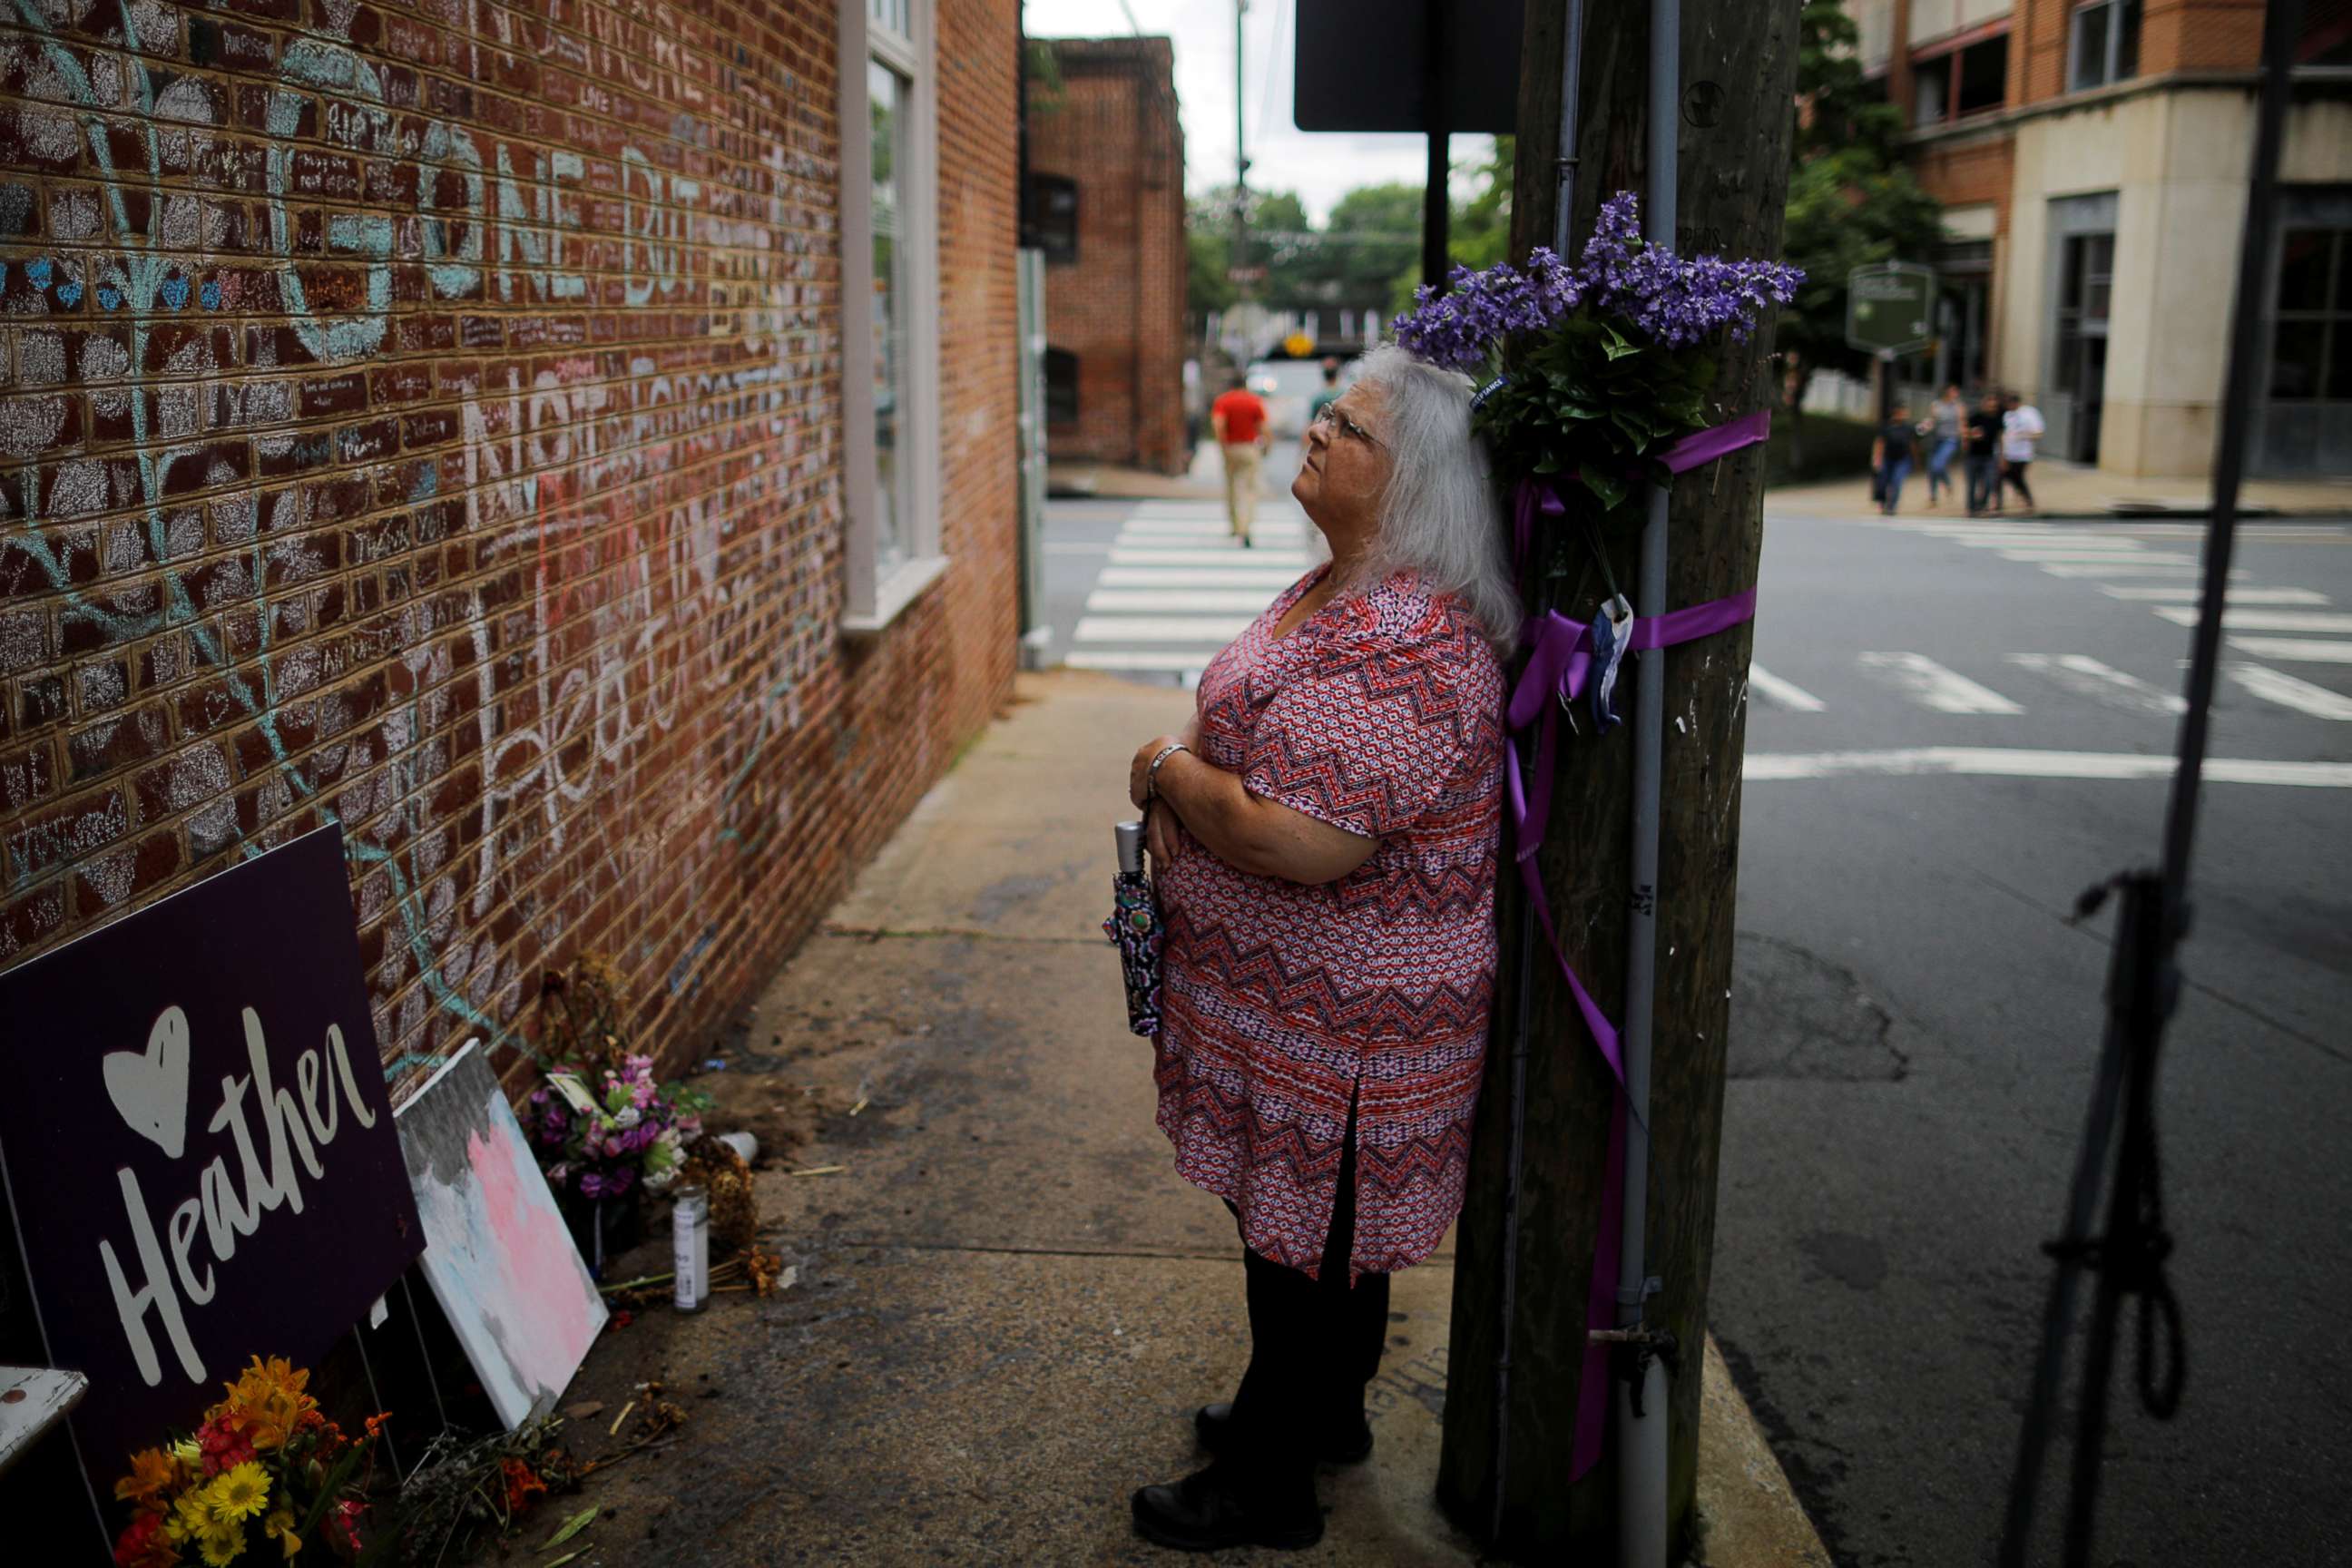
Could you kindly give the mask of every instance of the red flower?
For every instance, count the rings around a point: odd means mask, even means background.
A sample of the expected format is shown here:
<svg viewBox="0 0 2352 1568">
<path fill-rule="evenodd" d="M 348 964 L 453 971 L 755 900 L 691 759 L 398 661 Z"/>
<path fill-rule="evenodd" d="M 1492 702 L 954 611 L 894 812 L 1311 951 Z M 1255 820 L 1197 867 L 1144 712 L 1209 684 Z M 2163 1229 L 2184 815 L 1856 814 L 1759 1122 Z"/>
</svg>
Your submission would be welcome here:
<svg viewBox="0 0 2352 1568">
<path fill-rule="evenodd" d="M 362 1529 L 366 1521 L 367 1506 L 357 1499 L 344 1499 L 325 1515 L 321 1523 L 331 1547 L 337 1554 L 349 1558 L 356 1557 L 363 1546 Z"/>
<path fill-rule="evenodd" d="M 510 1457 L 501 1462 L 505 1482 L 505 1502 L 509 1515 L 519 1513 L 528 1507 L 532 1497 L 547 1490 L 545 1482 L 526 1461 Z"/>
<path fill-rule="evenodd" d="M 215 1476 L 238 1464 L 257 1459 L 257 1450 L 247 1433 L 233 1417 L 223 1415 L 205 1422 L 196 1434 L 204 1474 L 208 1477 Z"/>
<path fill-rule="evenodd" d="M 170 1568 L 182 1561 L 174 1545 L 164 1532 L 166 1514 L 142 1510 L 122 1532 L 114 1550 L 114 1562 L 121 1568 Z"/>
</svg>

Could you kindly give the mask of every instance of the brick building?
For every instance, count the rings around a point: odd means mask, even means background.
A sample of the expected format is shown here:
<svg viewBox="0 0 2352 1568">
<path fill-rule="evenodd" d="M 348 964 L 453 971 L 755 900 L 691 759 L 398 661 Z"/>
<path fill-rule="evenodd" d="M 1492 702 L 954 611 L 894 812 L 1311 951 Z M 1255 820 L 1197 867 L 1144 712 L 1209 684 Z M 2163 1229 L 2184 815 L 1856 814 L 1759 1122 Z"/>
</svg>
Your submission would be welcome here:
<svg viewBox="0 0 2352 1568">
<path fill-rule="evenodd" d="M 1172 44 L 1165 37 L 1042 40 L 1054 64 L 1031 82 L 1027 117 L 1026 229 L 1046 258 L 1048 450 L 1051 458 L 1124 464 L 1174 474 L 1189 466 L 1182 402 L 1186 266 L 1183 148 L 1174 87 Z"/>
<path fill-rule="evenodd" d="M 2012 384 L 2035 397 L 2051 427 L 2043 450 L 2120 475 L 2202 475 L 2210 466 L 2254 133 L 2263 0 L 1845 0 L 1861 31 L 1864 62 L 1914 123 L 1910 157 L 1925 185 L 1945 204 L 1948 242 L 1934 261 L 1942 274 L 1944 344 L 1935 379 Z M 2286 132 L 2273 271 L 2264 282 L 2264 353 L 2252 464 L 2257 472 L 2352 474 L 2352 0 L 2308 0 Z"/>
<path fill-rule="evenodd" d="M 516 1038 L 550 968 L 600 951 L 632 981 L 648 1040 L 676 1054 L 700 1043 L 793 947 L 1006 693 L 1015 658 L 1016 0 L 212 0 L 14 11 L 0 27 L 0 967 L 324 823 L 341 824 L 381 1047 L 400 1092 L 456 1040 Z"/>
</svg>

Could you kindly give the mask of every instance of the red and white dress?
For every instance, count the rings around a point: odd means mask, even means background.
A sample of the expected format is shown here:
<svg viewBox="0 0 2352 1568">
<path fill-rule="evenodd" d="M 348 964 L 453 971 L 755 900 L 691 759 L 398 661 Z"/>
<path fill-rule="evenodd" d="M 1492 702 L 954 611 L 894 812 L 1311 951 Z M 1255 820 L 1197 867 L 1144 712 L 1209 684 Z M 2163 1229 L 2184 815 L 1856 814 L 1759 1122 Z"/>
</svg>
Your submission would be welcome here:
<svg viewBox="0 0 2352 1568">
<path fill-rule="evenodd" d="M 1238 1207 L 1245 1242 L 1260 1255 L 1315 1276 L 1329 1229 L 1351 1100 L 1356 1107 L 1357 1196 L 1350 1274 L 1396 1271 L 1430 1256 L 1462 1206 L 1496 966 L 1494 908 L 1500 828 L 1503 674 L 1467 608 L 1406 574 L 1336 599 L 1278 641 L 1271 634 L 1285 613 L 1330 569 L 1326 564 L 1294 584 L 1204 670 L 1199 689 L 1200 750 L 1207 762 L 1241 776 L 1250 793 L 1380 843 L 1368 861 L 1337 883 L 1310 886 L 1235 871 L 1194 841 L 1155 879 L 1165 921 L 1162 1029 L 1156 1038 L 1157 1123 L 1174 1143 L 1179 1173 Z"/>
</svg>

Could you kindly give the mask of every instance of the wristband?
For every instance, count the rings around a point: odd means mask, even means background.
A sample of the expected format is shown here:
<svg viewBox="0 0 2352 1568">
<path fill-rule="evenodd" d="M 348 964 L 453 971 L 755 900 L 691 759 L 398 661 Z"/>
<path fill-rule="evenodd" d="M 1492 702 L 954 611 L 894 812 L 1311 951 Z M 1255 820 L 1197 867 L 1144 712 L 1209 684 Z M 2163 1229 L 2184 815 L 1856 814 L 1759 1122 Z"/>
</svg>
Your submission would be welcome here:
<svg viewBox="0 0 2352 1568">
<path fill-rule="evenodd" d="M 1180 752 L 1190 752 L 1190 747 L 1180 742 L 1170 743 L 1156 753 L 1147 769 L 1147 800 L 1157 798 L 1157 774 L 1161 765 L 1171 755 Z"/>
</svg>

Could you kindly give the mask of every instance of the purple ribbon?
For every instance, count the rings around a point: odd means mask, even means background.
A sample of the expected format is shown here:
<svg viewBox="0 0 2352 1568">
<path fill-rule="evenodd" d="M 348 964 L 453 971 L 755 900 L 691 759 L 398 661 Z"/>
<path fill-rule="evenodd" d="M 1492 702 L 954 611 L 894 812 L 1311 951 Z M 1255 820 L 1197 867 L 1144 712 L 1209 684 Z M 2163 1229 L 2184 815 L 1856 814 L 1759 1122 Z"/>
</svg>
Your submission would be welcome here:
<svg viewBox="0 0 2352 1568">
<path fill-rule="evenodd" d="M 1602 1203 L 1588 1296 L 1588 1324 L 1613 1324 L 1619 1254 L 1622 1243 L 1622 1151 L 1627 1113 L 1621 1038 L 1565 957 L 1543 888 L 1538 861 L 1557 761 L 1559 712 L 1580 695 L 1594 667 L 1592 626 L 1549 610 L 1527 621 L 1523 633 L 1529 655 L 1506 713 L 1512 731 L 1525 731 L 1539 719 L 1532 782 L 1523 778 L 1517 746 L 1507 745 L 1506 784 L 1520 879 L 1578 1009 L 1615 1082 Z M 1753 618 L 1757 593 L 1753 589 L 1726 599 L 1633 622 L 1627 646 L 1633 651 L 1654 650 L 1711 636 Z M 1580 1384 L 1580 1405 L 1571 1462 L 1571 1480 L 1584 1476 L 1600 1455 L 1605 1427 L 1610 1373 L 1607 1350 L 1588 1345 Z M 1662 454 L 1665 468 L 1677 475 L 1765 440 L 1770 428 L 1769 409 L 1686 437 Z M 1538 514 L 1564 515 L 1565 508 L 1552 489 L 1528 479 L 1518 487 L 1514 511 L 1515 559 L 1523 582 L 1531 564 Z"/>
</svg>

